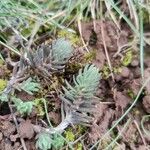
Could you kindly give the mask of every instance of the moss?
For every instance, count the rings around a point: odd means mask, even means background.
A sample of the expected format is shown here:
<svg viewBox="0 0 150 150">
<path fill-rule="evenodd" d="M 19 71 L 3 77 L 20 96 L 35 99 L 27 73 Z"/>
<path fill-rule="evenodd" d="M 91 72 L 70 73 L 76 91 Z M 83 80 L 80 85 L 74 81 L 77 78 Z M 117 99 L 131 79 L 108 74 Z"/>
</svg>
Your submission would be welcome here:
<svg viewBox="0 0 150 150">
<path fill-rule="evenodd" d="M 127 52 L 126 53 L 122 61 L 122 63 L 124 66 L 128 66 L 131 62 L 133 57 L 132 51 L 131 50 Z"/>
<path fill-rule="evenodd" d="M 80 40 L 78 36 L 77 35 L 77 34 L 70 32 L 64 29 L 62 31 L 61 29 L 58 33 L 58 37 L 65 37 L 70 40 L 71 44 L 76 45 L 80 44 Z"/>
<path fill-rule="evenodd" d="M 104 65 L 102 69 L 102 74 L 103 78 L 107 79 L 108 78 L 110 74 L 110 70 L 108 65 Z"/>
<path fill-rule="evenodd" d="M 121 73 L 122 69 L 121 67 L 115 67 L 114 69 L 113 67 L 113 72 L 117 74 L 117 73 Z"/>
<path fill-rule="evenodd" d="M 68 141 L 73 142 L 75 139 L 75 135 L 71 129 L 67 129 L 69 130 L 65 131 L 65 137 Z"/>
<path fill-rule="evenodd" d="M 1 67 L 4 63 L 4 62 L 1 58 L 0 60 L 0 65 Z"/>
<path fill-rule="evenodd" d="M 61 86 L 59 82 L 59 79 L 55 76 L 53 76 L 50 86 L 48 88 L 49 91 L 57 89 L 59 89 L 60 85 Z"/>
<path fill-rule="evenodd" d="M 80 143 L 77 143 L 76 148 L 76 150 L 82 150 L 83 148 L 82 143 L 78 142 Z"/>
<path fill-rule="evenodd" d="M 83 63 L 89 63 L 95 59 L 96 57 L 96 51 L 94 50 L 88 53 L 84 53 L 86 54 L 83 56 Z"/>
<path fill-rule="evenodd" d="M 77 63 L 72 63 L 67 66 L 69 67 L 67 67 L 65 72 L 67 73 L 65 74 L 72 74 L 77 73 L 80 68 L 82 67 L 81 64 Z"/>
<path fill-rule="evenodd" d="M 7 80 L 0 79 L 0 92 L 2 92 L 5 88 L 7 84 Z"/>
<path fill-rule="evenodd" d="M 82 134 L 85 133 L 86 129 L 87 131 L 87 127 L 80 125 L 75 126 L 77 127 L 77 132 L 78 134 Z"/>
<path fill-rule="evenodd" d="M 103 141 L 102 139 L 101 146 L 100 144 L 101 149 L 105 149 L 109 144 L 111 141 L 107 136 Z M 111 146 L 111 148 L 112 148 L 112 147 Z"/>
<path fill-rule="evenodd" d="M 110 70 L 109 66 L 106 64 L 105 64 L 102 69 L 102 76 L 104 79 L 108 79 L 111 73 Z M 120 66 L 117 66 L 112 68 L 113 69 L 113 73 L 116 74 L 117 74 L 121 73 L 122 69 Z"/>
<path fill-rule="evenodd" d="M 44 116 L 45 114 L 45 112 L 43 106 L 43 100 L 42 99 L 38 99 L 38 98 L 34 100 L 34 106 L 36 106 L 37 110 L 37 115 L 40 116 Z"/>
<path fill-rule="evenodd" d="M 135 98 L 134 92 L 130 89 L 127 90 L 127 95 L 133 99 Z"/>
</svg>

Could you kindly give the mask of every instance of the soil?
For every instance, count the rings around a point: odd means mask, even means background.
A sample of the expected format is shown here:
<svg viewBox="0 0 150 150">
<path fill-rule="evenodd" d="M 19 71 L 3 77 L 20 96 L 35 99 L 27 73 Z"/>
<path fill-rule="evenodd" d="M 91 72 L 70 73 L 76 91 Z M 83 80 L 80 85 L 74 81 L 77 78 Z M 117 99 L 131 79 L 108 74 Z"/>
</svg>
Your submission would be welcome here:
<svg viewBox="0 0 150 150">
<path fill-rule="evenodd" d="M 122 55 L 125 57 L 125 54 L 129 51 L 120 51 L 119 54 L 121 55 L 116 55 L 118 49 L 123 45 L 127 44 L 132 35 L 130 30 L 125 29 L 127 28 L 118 29 L 115 24 L 111 21 L 96 21 L 96 30 L 93 26 L 93 22 L 87 23 L 82 23 L 82 35 L 89 48 L 89 53 L 96 52 L 95 58 L 89 61 L 95 64 L 101 71 L 102 78 L 100 82 L 98 92 L 97 90 L 96 96 L 100 99 L 99 104 L 97 104 L 96 110 L 94 115 L 94 120 L 91 126 L 87 128 L 87 132 L 86 136 L 83 141 L 85 149 L 89 149 L 98 139 L 102 138 L 105 134 L 113 125 L 125 112 L 131 105 L 136 97 L 142 85 L 142 81 L 140 73 L 140 65 L 137 51 L 133 49 L 131 62 L 130 60 L 128 64 L 124 65 Z M 141 126 L 141 121 L 144 116 L 150 114 L 150 82 L 143 91 L 133 109 L 130 111 L 105 140 L 104 140 L 99 144 L 100 150 L 105 149 L 106 145 L 110 143 L 112 137 L 116 137 L 120 132 L 128 120 L 129 122 L 128 126 L 124 130 L 116 145 L 111 149 L 126 150 L 147 150 L 150 143 L 150 136 L 146 135 Z M 0 150 L 14 150 L 23 149 L 21 141 L 21 138 L 23 138 L 25 142 L 26 146 L 28 150 L 36 150 L 35 146 L 35 142 L 36 136 L 33 129 L 32 124 L 38 124 L 44 126 L 47 124 L 45 116 L 39 116 L 34 112 L 29 116 L 24 117 L 17 113 L 13 110 L 17 118 L 18 128 L 13 121 L 13 117 L 9 109 L 9 105 L 5 103 L 0 105 Z M 60 112 L 61 102 L 57 95 L 56 91 L 46 91 L 46 98 L 48 105 L 48 114 L 54 125 L 59 125 L 61 118 Z M 104 43 L 102 35 L 102 30 L 104 30 L 104 35 L 105 43 L 107 43 L 106 48 L 109 53 L 110 60 L 113 70 L 113 77 L 109 69 L 108 62 L 104 48 Z M 21 92 L 17 92 L 18 97 L 25 101 L 30 101 L 34 99 L 36 95 L 31 96 Z M 77 63 L 80 67 L 80 60 L 83 61 L 84 57 L 87 53 L 83 47 L 82 52 L 81 51 L 81 47 L 74 49 L 81 52 Z M 150 77 L 150 68 L 149 61 L 145 62 L 145 78 Z M 8 74 L 6 68 L 2 67 L 0 69 L 0 78 L 5 78 L 5 75 Z M 150 131 L 150 119 L 143 124 L 145 128 Z M 65 77 L 69 79 L 71 75 L 68 75 L 69 71 L 66 69 Z M 74 54 L 72 61 L 69 62 L 73 64 L 75 62 L 73 60 L 77 59 Z M 75 133 L 78 131 L 78 127 L 76 125 L 73 132 Z M 93 41 L 93 35 L 96 36 Z M 81 132 L 80 134 L 77 136 L 81 136 Z M 66 147 L 63 149 L 67 149 Z"/>
</svg>

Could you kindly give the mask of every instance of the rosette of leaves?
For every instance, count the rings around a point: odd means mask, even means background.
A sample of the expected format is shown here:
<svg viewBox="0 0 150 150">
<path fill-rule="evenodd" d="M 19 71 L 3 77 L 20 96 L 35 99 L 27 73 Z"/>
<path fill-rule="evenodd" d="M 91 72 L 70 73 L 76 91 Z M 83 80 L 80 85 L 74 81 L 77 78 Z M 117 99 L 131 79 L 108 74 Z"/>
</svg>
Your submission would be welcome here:
<svg viewBox="0 0 150 150">
<path fill-rule="evenodd" d="M 36 147 L 40 149 L 41 150 L 47 150 L 53 148 L 58 150 L 62 148 L 65 142 L 63 137 L 57 134 L 58 133 L 54 134 L 43 133 L 45 132 L 41 133 L 37 136 L 37 138 Z"/>
<path fill-rule="evenodd" d="M 96 102 L 94 95 L 98 87 L 100 78 L 100 74 L 98 68 L 97 68 L 93 65 L 89 65 L 89 64 L 85 66 L 84 69 L 80 69 L 78 75 L 75 77 L 73 77 L 73 86 L 71 85 L 66 81 L 66 83 L 67 87 L 63 87 L 64 93 L 64 94 L 60 96 L 66 105 L 65 109 L 68 114 L 71 114 L 72 118 L 71 116 L 72 123 L 81 123 L 86 124 L 90 123 L 91 120 L 92 122 L 92 117 L 88 114 L 92 114 L 95 110 Z"/>
<path fill-rule="evenodd" d="M 42 45 L 42 46 L 38 48 L 38 49 L 35 53 L 31 52 L 28 53 L 28 57 L 30 61 L 32 67 L 37 69 L 41 71 L 44 74 L 48 76 L 53 71 L 59 71 L 63 69 L 64 69 L 65 65 L 72 55 L 73 48 L 72 47 L 69 41 L 64 38 L 60 38 L 55 41 L 52 42 L 51 46 Z"/>
<path fill-rule="evenodd" d="M 15 106 L 16 106 L 17 111 L 22 115 L 29 115 L 32 111 L 32 110 L 34 103 L 31 101 L 27 102 L 23 102 L 21 99 L 14 97 L 12 97 L 12 101 L 13 101 Z"/>
<path fill-rule="evenodd" d="M 62 143 L 57 141 L 63 140 L 60 136 L 70 124 L 77 124 L 90 125 L 90 124 L 93 120 L 92 121 L 93 118 L 91 114 L 94 112 L 96 103 L 94 100 L 94 95 L 98 87 L 100 78 L 100 74 L 98 69 L 93 65 L 89 65 L 89 64 L 84 67 L 84 68 L 79 70 L 79 72 L 77 76 L 73 78 L 73 85 L 71 85 L 66 81 L 67 88 L 63 87 L 64 92 L 65 93 L 60 95 L 60 98 L 63 100 L 65 116 L 66 117 L 62 118 L 62 122 L 56 127 L 52 127 L 41 130 L 45 132 L 40 132 L 38 138 L 36 145 L 41 149 L 45 149 L 44 150 L 52 148 L 59 149 L 64 145 L 58 145 Z"/>
<path fill-rule="evenodd" d="M 41 87 L 40 84 L 32 80 L 31 76 L 30 78 L 29 78 L 21 83 L 17 85 L 16 90 L 17 88 L 20 92 L 22 90 L 31 95 L 35 94 L 34 93 L 34 92 L 38 92 Z"/>
<path fill-rule="evenodd" d="M 17 89 L 19 91 L 24 91 L 29 94 L 32 95 L 35 93 L 33 92 L 38 92 L 41 87 L 40 84 L 32 80 L 32 78 L 29 78 L 21 83 L 18 83 L 17 78 L 15 79 L 12 78 L 9 82 L 9 83 L 2 93 L 0 93 L 0 101 L 5 102 L 3 101 L 7 102 L 8 100 L 8 96 L 11 91 Z M 19 81 L 19 78 L 18 79 Z"/>
</svg>

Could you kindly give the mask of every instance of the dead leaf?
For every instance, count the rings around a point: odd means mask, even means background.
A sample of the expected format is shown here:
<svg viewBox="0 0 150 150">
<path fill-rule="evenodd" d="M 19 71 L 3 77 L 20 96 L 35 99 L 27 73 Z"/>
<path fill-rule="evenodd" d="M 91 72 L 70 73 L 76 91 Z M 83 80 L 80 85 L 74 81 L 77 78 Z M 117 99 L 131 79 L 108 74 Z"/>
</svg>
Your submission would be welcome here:
<svg viewBox="0 0 150 150">
<path fill-rule="evenodd" d="M 25 138 L 30 139 L 34 136 L 34 132 L 33 127 L 30 120 L 26 120 L 26 121 L 20 123 L 19 128 L 19 133 L 22 138 Z"/>
</svg>

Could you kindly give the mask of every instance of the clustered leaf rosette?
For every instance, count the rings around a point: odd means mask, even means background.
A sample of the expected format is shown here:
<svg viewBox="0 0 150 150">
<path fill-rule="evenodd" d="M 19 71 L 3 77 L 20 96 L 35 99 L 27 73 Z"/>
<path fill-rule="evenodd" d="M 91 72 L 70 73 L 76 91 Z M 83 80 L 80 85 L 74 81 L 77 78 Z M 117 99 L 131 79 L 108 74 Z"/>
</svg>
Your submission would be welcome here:
<svg viewBox="0 0 150 150">
<path fill-rule="evenodd" d="M 57 143 L 55 139 L 54 140 L 52 136 L 62 134 L 65 130 L 70 124 L 80 124 L 87 125 L 89 126 L 93 120 L 92 114 L 95 110 L 95 107 L 97 103 L 98 102 L 94 101 L 94 96 L 99 84 L 100 76 L 99 70 L 93 65 L 89 65 L 89 64 L 84 67 L 84 69 L 80 69 L 79 72 L 77 76 L 73 78 L 73 86 L 71 85 L 66 81 L 66 86 L 68 87 L 63 87 L 64 93 L 60 95 L 64 107 L 65 117 L 63 118 L 61 123 L 56 127 L 47 128 L 39 134 L 46 134 L 47 136 L 42 137 L 44 141 L 40 143 L 40 137 L 38 138 L 37 143 L 37 147 L 44 149 L 44 147 L 50 148 L 54 145 L 47 142 L 49 141 L 54 141 Z M 48 141 L 47 140 L 48 137 Z"/>
<path fill-rule="evenodd" d="M 85 69 L 80 69 L 78 74 L 76 78 L 74 75 L 73 80 L 73 86 L 71 85 L 66 81 L 66 83 L 67 87 L 63 87 L 64 92 L 65 93 L 60 96 L 66 106 L 65 107 L 67 113 L 65 114 L 71 114 L 72 116 L 72 123 L 76 123 L 87 124 L 91 122 L 92 120 L 91 114 L 95 111 L 96 103 L 94 96 L 99 84 L 100 76 L 99 70 L 93 65 L 88 64 L 83 68 Z"/>
<path fill-rule="evenodd" d="M 80 69 L 77 76 L 73 76 L 73 83 L 71 84 L 67 81 L 65 81 L 67 87 L 63 87 L 63 91 L 60 95 L 62 102 L 62 112 L 64 113 L 64 117 L 61 122 L 57 127 L 52 127 L 46 128 L 38 127 L 39 131 L 35 131 L 38 133 L 36 145 L 39 149 L 46 150 L 51 148 L 60 149 L 64 144 L 64 140 L 61 135 L 70 124 L 77 124 L 90 125 L 93 120 L 93 116 L 92 115 L 95 111 L 95 109 L 97 102 L 95 99 L 95 94 L 99 84 L 100 78 L 100 74 L 98 68 L 91 64 L 87 64 L 83 69 Z M 29 76 L 28 69 L 32 69 L 37 72 L 42 74 L 45 78 L 51 76 L 52 73 L 62 71 L 65 67 L 65 65 L 71 57 L 73 50 L 71 45 L 69 41 L 64 38 L 60 38 L 52 42 L 51 46 L 47 46 L 43 45 L 38 48 L 36 52 L 30 51 L 27 53 L 27 57 L 21 56 L 20 60 L 14 68 L 12 76 L 6 88 L 0 96 L 1 101 L 8 101 L 8 95 L 14 103 L 18 112 L 23 115 L 26 114 L 31 114 L 34 103 L 32 102 L 24 102 L 16 97 L 11 97 L 11 95 L 16 89 L 20 91 L 22 90 L 26 92 L 31 95 L 38 91 L 40 88 L 40 84 L 37 83 L 30 78 L 24 78 L 24 75 L 28 73 Z M 36 125 L 33 125 L 34 129 L 38 129 Z"/>
<path fill-rule="evenodd" d="M 72 55 L 73 49 L 69 41 L 64 38 L 60 38 L 52 42 L 51 46 L 42 45 L 42 46 L 38 48 L 38 49 L 35 53 L 33 52 L 29 52 L 27 57 L 29 58 L 30 62 L 32 67 L 37 69 L 43 73 L 44 75 L 49 76 L 52 71 L 60 71 L 64 69 L 65 65 Z"/>
</svg>

